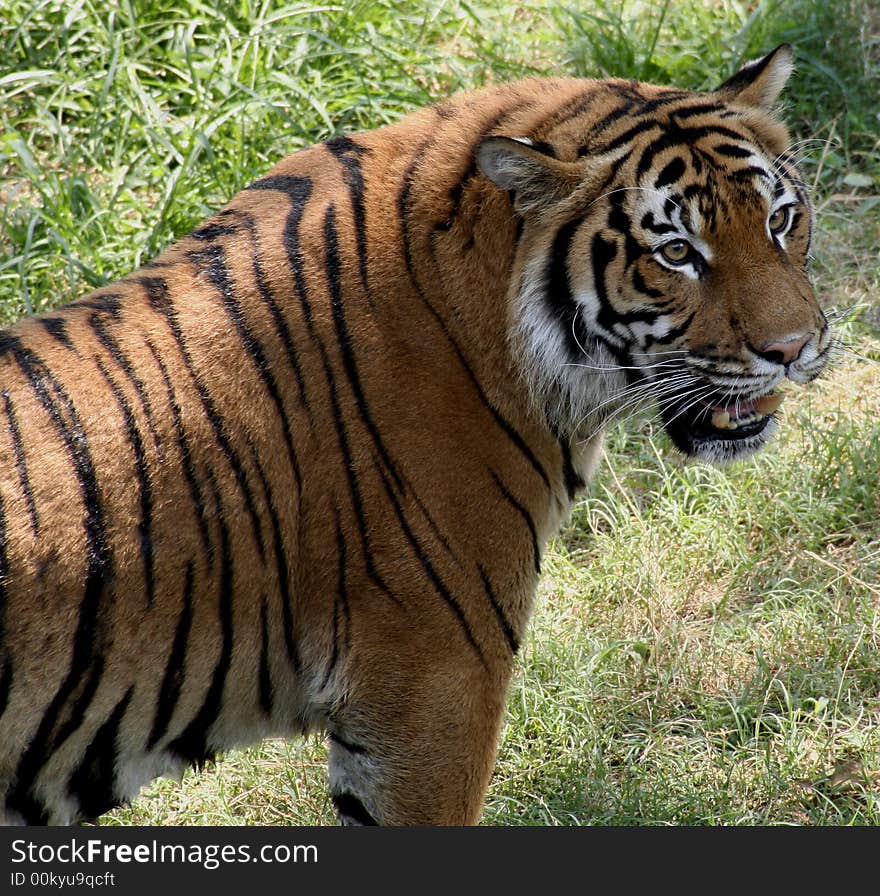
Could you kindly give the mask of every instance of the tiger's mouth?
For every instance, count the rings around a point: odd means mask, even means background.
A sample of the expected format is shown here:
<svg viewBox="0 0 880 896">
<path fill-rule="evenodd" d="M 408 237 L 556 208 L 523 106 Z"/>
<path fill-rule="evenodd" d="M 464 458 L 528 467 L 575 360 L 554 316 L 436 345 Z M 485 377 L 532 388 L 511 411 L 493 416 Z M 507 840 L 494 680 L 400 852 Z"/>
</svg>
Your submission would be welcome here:
<svg viewBox="0 0 880 896">
<path fill-rule="evenodd" d="M 739 398 L 724 404 L 707 400 L 669 405 L 664 408 L 661 415 L 667 432 L 673 442 L 684 454 L 716 462 L 731 460 L 754 452 L 766 442 L 775 426 L 775 414 L 782 401 L 782 394 L 773 391 L 756 397 L 745 399 Z"/>
</svg>

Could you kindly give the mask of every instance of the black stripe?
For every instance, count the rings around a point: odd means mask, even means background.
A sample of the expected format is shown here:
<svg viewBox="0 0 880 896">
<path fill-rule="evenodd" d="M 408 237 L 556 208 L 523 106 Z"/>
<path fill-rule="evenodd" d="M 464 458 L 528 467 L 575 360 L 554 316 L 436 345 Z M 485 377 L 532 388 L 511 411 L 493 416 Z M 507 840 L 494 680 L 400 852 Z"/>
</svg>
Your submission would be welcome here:
<svg viewBox="0 0 880 896">
<path fill-rule="evenodd" d="M 654 343 L 660 345 L 666 345 L 674 343 L 684 335 L 690 327 L 697 312 L 693 312 L 687 318 L 679 327 L 673 328 L 664 336 L 654 338 Z M 738 357 L 730 360 L 739 361 Z"/>
<path fill-rule="evenodd" d="M 68 308 L 80 310 L 89 309 L 95 313 L 91 316 L 99 319 L 110 318 L 118 321 L 121 316 L 122 306 L 121 295 L 117 293 L 105 293 L 89 298 L 81 299 L 71 303 Z"/>
<path fill-rule="evenodd" d="M 270 655 L 270 648 L 268 632 L 267 605 L 265 592 L 261 597 L 260 615 L 261 631 L 261 645 L 259 669 L 259 694 L 261 707 L 266 715 L 271 717 L 273 709 L 273 686 L 271 674 Z"/>
<path fill-rule="evenodd" d="M 144 564 L 144 571 L 148 606 L 152 605 L 155 596 L 154 551 L 152 535 L 152 485 L 147 467 L 143 443 L 132 409 L 118 385 L 113 381 L 100 358 L 96 358 L 96 363 L 105 381 L 109 387 L 123 415 L 127 437 L 132 448 L 140 498 L 140 521 L 138 525 L 140 548 Z"/>
<path fill-rule="evenodd" d="M 398 490 L 403 491 L 403 483 L 387 450 L 376 425 L 372 418 L 362 386 L 351 339 L 346 320 L 342 292 L 337 238 L 334 220 L 334 207 L 332 203 L 327 206 L 324 224 L 325 254 L 326 275 L 329 288 L 335 330 L 346 376 L 353 393 L 358 411 L 385 465 L 392 477 Z"/>
<path fill-rule="evenodd" d="M 332 798 L 336 807 L 337 812 L 341 819 L 349 818 L 361 825 L 368 826 L 375 826 L 378 824 L 366 809 L 358 798 L 350 793 L 345 793 L 341 794 L 334 794 Z"/>
<path fill-rule="evenodd" d="M 344 614 L 345 632 L 346 630 L 344 650 L 348 653 L 351 646 L 351 621 L 346 582 L 347 562 L 346 558 L 347 550 L 345 538 L 341 525 L 338 508 L 336 508 L 336 533 L 337 547 L 339 556 L 337 577 L 338 583 L 334 601 L 333 630 L 332 638 L 333 644 L 331 655 L 321 687 L 322 691 L 326 687 L 342 653 L 339 642 L 342 623 L 340 616 Z"/>
<path fill-rule="evenodd" d="M 637 103 L 631 100 L 626 100 L 605 114 L 590 130 L 590 143 L 581 146 L 578 150 L 578 156 L 582 157 L 589 154 L 602 154 L 609 148 L 605 145 L 596 146 L 595 140 L 598 136 L 614 126 L 616 122 L 632 114 L 637 108 Z M 624 138 L 624 134 L 614 140 L 614 146 L 622 145 L 630 138 Z M 647 127 L 655 122 L 651 121 L 645 123 Z"/>
<path fill-rule="evenodd" d="M 289 175 L 270 175 L 257 180 L 248 186 L 248 190 L 273 190 L 286 193 L 295 207 L 302 209 L 310 194 L 312 188 L 311 181 L 307 178 Z"/>
<path fill-rule="evenodd" d="M 38 400 L 48 414 L 58 434 L 67 448 L 76 476 L 79 481 L 86 512 L 84 524 L 89 547 L 90 577 L 107 574 L 110 566 L 109 551 L 95 470 L 88 446 L 88 442 L 75 406 L 63 387 L 40 358 L 11 334 L 0 334 L 0 352 L 11 352 L 27 379 Z"/>
<path fill-rule="evenodd" d="M 330 392 L 332 409 L 354 512 L 358 528 L 368 576 L 379 589 L 396 604 L 402 606 L 400 599 L 393 593 L 376 568 L 363 503 L 347 435 L 347 430 L 344 423 L 337 393 L 336 383 L 322 344 L 318 341 Z"/>
<path fill-rule="evenodd" d="M 217 221 L 211 221 L 192 231 L 189 235 L 198 240 L 206 242 L 210 242 L 220 238 L 220 237 L 234 235 L 239 228 L 234 224 L 221 223 Z"/>
<path fill-rule="evenodd" d="M 74 350 L 74 346 L 67 332 L 67 320 L 62 317 L 37 317 L 36 319 L 53 338 L 69 350 Z"/>
<path fill-rule="evenodd" d="M 584 488 L 586 484 L 584 480 L 575 469 L 572 462 L 571 449 L 568 440 L 563 437 L 559 439 L 560 448 L 562 456 L 562 466 L 565 485 L 569 500 L 573 501 L 576 496 L 577 492 Z"/>
<path fill-rule="evenodd" d="M 642 99 L 637 110 L 637 114 L 641 116 L 655 115 L 656 111 L 678 102 L 690 96 L 688 92 L 676 89 L 669 90 L 665 90 L 654 98 L 649 100 Z M 675 110 L 670 110 L 670 114 L 674 114 Z M 637 96 L 641 96 L 641 91 L 638 91 Z"/>
<path fill-rule="evenodd" d="M 39 532 L 39 521 L 35 502 L 30 482 L 27 466 L 26 456 L 17 419 L 9 392 L 4 392 L 5 408 L 12 438 L 17 470 L 20 486 L 24 495 L 33 534 L 37 536 Z"/>
<path fill-rule="evenodd" d="M 660 136 L 645 148 L 637 166 L 635 177 L 637 181 L 649 170 L 657 156 L 667 149 L 677 147 L 685 151 L 692 151 L 697 141 L 709 136 L 722 136 L 737 140 L 746 140 L 746 136 L 724 126 L 715 124 L 698 127 L 683 128 L 673 125 L 669 126 Z"/>
<path fill-rule="evenodd" d="M 725 107 L 716 103 L 706 102 L 701 102 L 678 109 L 671 110 L 670 115 L 679 120 L 686 120 L 693 117 L 704 114 L 719 114 L 727 111 Z"/>
<path fill-rule="evenodd" d="M 449 211 L 444 219 L 434 224 L 434 231 L 447 232 L 452 229 L 459 214 L 465 190 L 472 179 L 479 173 L 475 155 L 464 173 L 449 190 Z M 517 217 L 517 221 L 521 221 L 522 217 Z"/>
<path fill-rule="evenodd" d="M 294 447 L 291 424 L 275 377 L 270 367 L 264 348 L 249 326 L 236 294 L 235 285 L 229 273 L 224 246 L 217 244 L 211 244 L 198 252 L 189 252 L 188 256 L 198 270 L 206 272 L 210 280 L 221 296 L 225 310 L 236 329 L 245 352 L 250 357 L 259 376 L 270 396 L 283 425 L 284 439 L 289 461 L 297 483 L 298 493 L 302 488 L 302 476 Z"/>
<path fill-rule="evenodd" d="M 656 189 L 661 189 L 676 182 L 684 176 L 686 172 L 686 166 L 684 161 L 681 157 L 677 156 L 665 165 L 657 177 L 654 185 Z"/>
<path fill-rule="evenodd" d="M 294 624 L 292 612 L 293 598 L 290 591 L 291 579 L 281 526 L 269 480 L 264 471 L 255 448 L 251 445 L 252 456 L 263 490 L 272 530 L 273 546 L 276 562 L 276 572 L 281 601 L 283 633 L 288 657 L 295 671 L 299 672 L 301 664 L 294 636 Z"/>
<path fill-rule="evenodd" d="M 724 169 L 723 172 L 729 179 L 736 180 L 751 180 L 755 177 L 760 177 L 766 181 L 771 179 L 772 176 L 763 167 L 756 165 L 749 165 L 733 170 Z"/>
<path fill-rule="evenodd" d="M 546 284 L 545 297 L 552 314 L 560 323 L 560 329 L 567 345 L 570 358 L 573 362 L 583 355 L 590 338 L 586 331 L 570 286 L 568 270 L 568 259 L 574 234 L 583 222 L 579 219 L 574 219 L 561 226 L 554 239 L 545 277 Z"/>
<path fill-rule="evenodd" d="M 108 718 L 97 731 L 94 738 L 85 751 L 82 761 L 71 777 L 68 786 L 68 793 L 78 801 L 81 815 L 92 820 L 120 803 L 116 790 L 116 764 L 118 749 L 117 743 L 119 728 L 134 691 L 133 684 L 118 703 Z"/>
<path fill-rule="evenodd" d="M 557 158 L 556 151 L 554 147 L 549 142 L 542 140 L 532 140 L 530 144 L 530 148 L 536 151 L 555 159 Z"/>
<path fill-rule="evenodd" d="M 728 143 L 721 143 L 712 147 L 711 152 L 733 158 L 748 158 L 753 155 L 753 150 L 750 148 Z"/>
<path fill-rule="evenodd" d="M 188 484 L 195 511 L 202 544 L 208 557 L 209 561 L 213 563 L 214 551 L 210 536 L 202 493 L 197 480 L 189 444 L 183 425 L 181 412 L 168 370 L 151 341 L 147 338 L 146 343 L 160 369 L 165 385 L 175 430 L 178 447 L 180 452 L 182 469 Z"/>
<path fill-rule="evenodd" d="M 118 293 L 106 292 L 93 295 L 87 298 L 80 299 L 70 303 L 66 306 L 65 311 L 72 309 L 87 309 L 103 313 L 114 317 L 120 314 L 122 307 L 122 295 Z"/>
<path fill-rule="evenodd" d="M 314 327 L 299 240 L 299 226 L 305 206 L 311 192 L 311 182 L 306 179 L 289 177 L 265 178 L 272 183 L 271 189 L 282 189 L 291 197 L 291 204 L 285 224 L 284 243 L 290 268 L 294 278 L 295 290 L 309 335 L 318 349 L 327 382 L 333 416 L 349 490 L 361 540 L 368 576 L 386 596 L 400 606 L 400 601 L 388 587 L 375 567 L 361 494 L 349 445 L 347 430 L 342 416 L 335 377 L 324 345 Z M 259 181 L 253 186 L 258 187 L 264 181 Z"/>
<path fill-rule="evenodd" d="M 648 211 L 642 218 L 640 223 L 642 228 L 650 230 L 654 233 L 661 235 L 668 233 L 677 232 L 677 228 L 673 224 L 663 221 L 657 222 L 652 211 Z"/>
<path fill-rule="evenodd" d="M 31 791 L 36 777 L 50 756 L 82 722 L 103 670 L 103 661 L 100 654 L 101 639 L 99 626 L 101 600 L 107 583 L 113 575 L 112 562 L 97 479 L 85 432 L 74 404 L 62 386 L 40 358 L 10 333 L 0 334 L 0 353 L 12 353 L 66 448 L 79 485 L 84 508 L 87 565 L 84 588 L 68 672 L 43 715 L 35 735 L 20 760 L 15 775 L 15 783 L 6 804 L 27 819 L 45 817 L 45 808 L 37 802 Z M 72 701 L 66 719 L 61 716 L 68 701 Z"/>
<path fill-rule="evenodd" d="M 428 138 L 421 145 L 404 174 L 397 203 L 402 231 L 402 248 L 409 277 L 420 300 L 436 321 L 444 337 L 452 348 L 479 397 L 495 422 L 539 475 L 549 490 L 551 481 L 545 469 L 518 431 L 505 418 L 489 400 L 479 381 L 445 322 L 428 298 L 420 284 L 412 256 L 408 223 L 410 195 L 413 185 L 415 170 L 428 146 L 433 142 L 433 138 Z"/>
<path fill-rule="evenodd" d="M 512 653 L 517 653 L 520 646 L 519 640 L 514 632 L 503 608 L 500 604 L 490 582 L 489 578 L 482 565 L 478 563 L 478 570 L 482 580 L 487 597 L 495 613 L 498 622 L 504 634 L 510 649 Z"/>
<path fill-rule="evenodd" d="M 495 472 L 491 470 L 491 475 L 505 500 L 516 510 L 523 519 L 529 531 L 532 542 L 534 557 L 534 565 L 536 573 L 540 574 L 540 564 L 541 558 L 536 528 L 531 514 L 527 508 L 517 500 L 507 488 Z"/>
<path fill-rule="evenodd" d="M 604 99 L 603 93 L 592 84 L 582 93 L 574 96 L 564 102 L 559 108 L 554 111 L 550 117 L 553 123 L 563 123 L 582 115 L 594 104 Z M 547 124 L 546 120 L 543 125 Z"/>
<path fill-rule="evenodd" d="M 675 192 L 671 195 L 680 205 L 682 199 L 689 201 L 696 197 L 705 199 L 707 187 L 701 183 L 698 182 L 686 184 L 681 192 L 681 199 Z M 685 208 L 682 212 L 682 221 L 686 223 L 690 221 L 690 208 Z"/>
<path fill-rule="evenodd" d="M 361 281 L 369 297 L 368 266 L 368 258 L 366 242 L 366 228 L 364 194 L 364 180 L 359 157 L 368 151 L 353 140 L 344 136 L 338 136 L 325 141 L 325 145 L 344 167 L 346 184 L 349 188 L 354 224 Z"/>
<path fill-rule="evenodd" d="M 311 182 L 306 178 L 279 175 L 265 177 L 251 184 L 247 189 L 260 190 L 274 190 L 286 193 L 291 201 L 291 208 L 285 228 L 285 245 L 288 245 L 288 233 L 291 229 L 296 230 L 305 205 L 311 193 Z M 296 376 L 302 401 L 311 419 L 311 412 L 307 401 L 305 385 L 288 325 L 281 309 L 270 293 L 267 281 L 260 265 L 258 272 L 258 283 L 263 301 L 268 301 L 276 326 L 276 330 L 283 341 Z M 258 259 L 256 225 L 252 220 L 249 226 L 255 246 L 255 271 L 258 267 Z M 292 225 L 290 217 L 295 214 L 297 219 Z M 310 310 L 307 320 L 310 324 Z M 303 276 L 301 271 L 296 276 Z"/>
<path fill-rule="evenodd" d="M 265 548 L 259 512 L 256 507 L 243 465 L 228 436 L 222 415 L 218 411 L 207 388 L 196 370 L 183 335 L 166 281 L 160 278 L 142 277 L 137 280 L 146 291 L 151 308 L 165 319 L 178 346 L 184 365 L 193 381 L 205 412 L 214 432 L 217 441 L 234 474 L 245 501 L 246 509 L 249 516 L 259 552 L 261 557 L 265 557 Z"/>
<path fill-rule="evenodd" d="M 616 324 L 629 324 L 635 322 L 654 323 L 660 315 L 659 308 L 674 302 L 673 298 L 666 302 L 654 302 L 648 307 L 635 306 L 632 311 L 620 311 L 615 309 L 610 302 L 608 295 L 606 272 L 617 253 L 617 245 L 606 240 L 597 233 L 593 241 L 593 251 L 594 287 L 600 303 L 600 309 L 596 319 L 610 330 Z M 633 277 L 634 283 L 639 272 L 636 268 Z"/>
<path fill-rule="evenodd" d="M 656 307 L 648 309 L 639 309 L 620 315 L 619 322 L 623 324 L 630 325 L 633 323 L 641 323 L 651 325 L 655 323 L 660 316 L 660 312 L 659 312 Z M 637 341 L 631 331 L 631 327 L 628 327 L 633 342 Z"/>
<path fill-rule="evenodd" d="M 307 400 L 305 380 L 301 369 L 291 333 L 282 309 L 276 300 L 263 267 L 256 223 L 250 215 L 244 212 L 238 212 L 250 235 L 253 247 L 252 256 L 255 277 L 262 302 L 269 310 L 274 322 L 276 333 L 283 344 L 285 351 L 296 381 L 301 403 L 310 419 L 313 423 L 312 413 Z"/>
<path fill-rule="evenodd" d="M 103 655 L 99 655 L 93 659 L 85 679 L 80 682 L 81 690 L 67 717 L 57 728 L 54 739 L 54 749 L 58 748 L 82 725 L 87 710 L 101 681 L 104 672 L 105 660 Z"/>
<path fill-rule="evenodd" d="M 223 708 L 223 696 L 234 650 L 233 595 L 234 574 L 231 539 L 227 521 L 224 514 L 219 490 L 212 474 L 209 470 L 208 475 L 215 506 L 215 516 L 220 535 L 219 542 L 220 575 L 218 601 L 218 613 L 221 635 L 220 653 L 215 665 L 211 681 L 200 708 L 181 734 L 168 745 L 168 749 L 187 761 L 198 764 L 213 756 L 213 750 L 209 748 L 209 729 L 216 722 Z"/>
<path fill-rule="evenodd" d="M 633 236 L 630 216 L 622 209 L 622 193 L 618 193 L 612 198 L 608 221 L 608 226 L 617 231 L 623 239 L 625 256 L 625 268 L 630 268 L 641 256 L 645 251 L 642 246 Z"/>
<path fill-rule="evenodd" d="M 142 380 L 138 375 L 129 359 L 122 350 L 117 342 L 110 334 L 107 329 L 106 324 L 101 312 L 96 312 L 89 316 L 88 323 L 102 345 L 108 352 L 116 365 L 120 368 L 134 388 L 157 449 L 161 452 L 161 442 L 155 422 L 148 393 Z"/>
<path fill-rule="evenodd" d="M 405 536 L 428 577 L 435 589 L 452 611 L 460 624 L 467 640 L 474 650 L 484 667 L 488 668 L 485 658 L 470 626 L 463 608 L 458 600 L 445 584 L 436 570 L 427 553 L 411 529 L 393 487 L 380 467 L 379 473 L 386 491 Z"/>
<path fill-rule="evenodd" d="M 179 699 L 186 673 L 186 660 L 187 646 L 192 624 L 194 572 L 193 562 L 189 561 L 186 568 L 182 605 L 158 697 L 154 719 L 147 745 L 148 750 L 153 748 L 165 735 Z"/>
<path fill-rule="evenodd" d="M 630 149 L 616 158 L 607 169 L 602 183 L 598 185 L 594 192 L 597 195 L 602 196 L 609 195 L 616 192 L 612 187 L 615 182 L 620 171 L 629 161 L 633 151 Z M 627 189 L 624 185 L 623 189 Z"/>
<path fill-rule="evenodd" d="M 595 293 L 599 302 L 599 310 L 597 314 L 597 322 L 608 332 L 614 334 L 614 325 L 620 321 L 620 316 L 610 303 L 606 284 L 605 273 L 617 254 L 617 248 L 616 244 L 604 238 L 598 231 L 593 238 L 591 248 L 591 255 Z"/>
<path fill-rule="evenodd" d="M 631 126 L 606 143 L 598 147 L 594 150 L 589 147 L 582 147 L 578 154 L 586 154 L 587 152 L 601 154 L 610 152 L 629 143 L 637 136 L 648 131 L 661 128 L 661 123 L 654 119 L 644 119 Z M 603 123 L 603 130 L 608 124 L 610 119 L 606 119 Z"/>
<path fill-rule="evenodd" d="M 639 102 L 640 109 L 644 99 L 644 95 L 641 89 L 641 85 L 636 79 L 623 79 L 619 80 L 610 80 L 604 85 L 606 90 L 620 98 Z"/>
<path fill-rule="evenodd" d="M 647 284 L 638 268 L 635 268 L 632 274 L 632 284 L 635 290 L 645 295 L 650 299 L 657 300 L 664 298 L 665 294 L 662 290 L 651 287 Z"/>
<path fill-rule="evenodd" d="M 342 738 L 339 734 L 331 732 L 329 735 L 329 740 L 336 744 L 347 752 L 356 755 L 364 755 L 368 754 L 367 749 L 363 746 Z"/>
<path fill-rule="evenodd" d="M 425 520 L 439 543 L 444 549 L 453 559 L 457 563 L 459 562 L 448 539 L 434 519 L 432 515 L 424 503 L 414 489 L 410 481 L 405 476 L 403 479 L 409 495 L 413 500 L 425 518 Z"/>
</svg>

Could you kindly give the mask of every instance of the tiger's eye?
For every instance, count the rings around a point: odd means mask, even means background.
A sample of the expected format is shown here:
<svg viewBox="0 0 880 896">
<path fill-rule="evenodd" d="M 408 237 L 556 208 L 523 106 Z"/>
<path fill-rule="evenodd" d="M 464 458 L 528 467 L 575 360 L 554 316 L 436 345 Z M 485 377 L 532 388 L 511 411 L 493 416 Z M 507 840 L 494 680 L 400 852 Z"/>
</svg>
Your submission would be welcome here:
<svg viewBox="0 0 880 896">
<path fill-rule="evenodd" d="M 672 264 L 680 265 L 689 259 L 691 252 L 691 248 L 688 242 L 684 240 L 677 239 L 664 244 L 659 250 L 665 260 Z"/>
<path fill-rule="evenodd" d="M 791 219 L 791 206 L 786 206 L 776 210 L 769 216 L 768 223 L 768 227 L 771 233 L 775 235 L 781 234 L 787 230 Z"/>
</svg>

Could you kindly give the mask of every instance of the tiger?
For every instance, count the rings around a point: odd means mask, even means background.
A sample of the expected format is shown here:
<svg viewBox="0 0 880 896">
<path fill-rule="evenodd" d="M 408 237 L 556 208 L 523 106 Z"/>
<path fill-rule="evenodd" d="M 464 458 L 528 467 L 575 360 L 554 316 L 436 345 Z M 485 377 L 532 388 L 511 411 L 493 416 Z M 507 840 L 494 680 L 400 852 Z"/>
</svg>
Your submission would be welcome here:
<svg viewBox="0 0 880 896">
<path fill-rule="evenodd" d="M 812 207 L 777 105 L 795 58 L 785 43 L 710 90 L 698 92 L 616 78 L 533 77 L 458 93 L 377 129 L 332 137 L 289 156 L 234 196 L 228 205 L 134 272 L 60 308 L 18 321 L 0 333 L 0 378 L 0 812 L 6 824 L 69 824 L 92 820 L 134 799 L 146 784 L 265 738 L 313 734 L 327 739 L 329 794 L 342 825 L 471 825 L 480 821 L 501 737 L 508 689 L 532 613 L 544 551 L 596 470 L 608 426 L 637 407 L 654 412 L 673 445 L 685 456 L 719 464 L 745 457 L 765 445 L 779 425 L 780 383 L 807 384 L 825 368 L 834 337 L 808 278 Z"/>
</svg>

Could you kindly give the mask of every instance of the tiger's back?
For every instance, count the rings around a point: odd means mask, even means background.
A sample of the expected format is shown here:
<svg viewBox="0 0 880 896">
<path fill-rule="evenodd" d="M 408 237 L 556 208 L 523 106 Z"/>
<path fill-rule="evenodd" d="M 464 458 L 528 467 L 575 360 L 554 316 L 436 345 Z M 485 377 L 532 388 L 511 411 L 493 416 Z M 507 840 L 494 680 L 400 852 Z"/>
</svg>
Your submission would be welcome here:
<svg viewBox="0 0 880 896">
<path fill-rule="evenodd" d="M 630 357 L 606 335 L 608 308 L 586 329 L 605 370 L 583 374 L 576 391 L 556 365 L 580 330 L 560 290 L 575 280 L 576 226 L 620 239 L 620 255 L 604 263 L 611 285 L 633 281 L 642 297 L 619 320 L 642 319 L 640 351 L 670 335 L 656 324 L 660 314 L 687 316 L 684 302 L 659 301 L 645 282 L 619 207 L 592 221 L 596 198 L 640 162 L 619 152 L 655 139 L 646 126 L 670 104 L 683 114 L 707 103 L 698 95 L 630 83 L 539 79 L 464 94 L 377 131 L 334 139 L 289 157 L 234 198 L 220 213 L 137 272 L 53 314 L 21 322 L 1 336 L 5 421 L 0 418 L 0 582 L 0 798 L 9 821 L 58 823 L 99 815 L 155 777 L 264 736 L 324 729 L 331 739 L 331 790 L 344 822 L 476 822 L 491 771 L 509 676 L 530 612 L 543 548 L 597 461 L 603 421 L 624 401 Z M 824 331 L 817 307 L 784 311 L 779 343 L 809 326 L 818 358 Z M 781 139 L 771 116 L 743 110 L 738 125 L 757 142 Z M 480 155 L 495 134 L 528 138 L 523 159 Z M 545 289 L 551 314 L 534 317 L 530 295 Z M 517 166 L 542 165 L 533 197 Z M 639 177 L 674 174 L 659 153 Z M 542 277 L 531 276 L 534 257 L 545 258 Z M 605 159 L 601 171 L 586 168 L 593 154 Z"/>
</svg>

